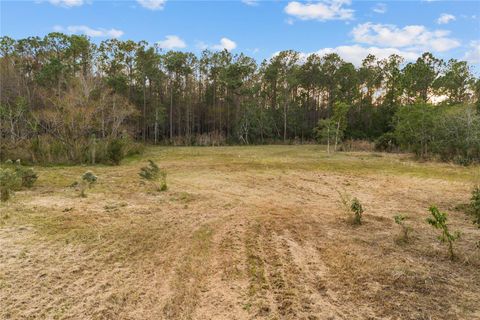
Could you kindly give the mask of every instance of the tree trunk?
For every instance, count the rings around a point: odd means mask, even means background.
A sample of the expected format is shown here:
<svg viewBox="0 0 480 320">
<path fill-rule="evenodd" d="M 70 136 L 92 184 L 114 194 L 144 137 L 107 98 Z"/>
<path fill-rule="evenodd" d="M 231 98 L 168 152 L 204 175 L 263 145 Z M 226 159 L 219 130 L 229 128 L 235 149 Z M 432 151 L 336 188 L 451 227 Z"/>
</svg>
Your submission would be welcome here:
<svg viewBox="0 0 480 320">
<path fill-rule="evenodd" d="M 143 89 L 143 130 L 142 130 L 143 132 L 142 137 L 143 135 L 143 140 L 145 143 L 146 139 L 146 81 L 144 78 Z"/>
<path fill-rule="evenodd" d="M 328 122 L 327 127 L 327 153 L 330 154 L 330 125 Z"/>
<path fill-rule="evenodd" d="M 170 84 L 170 113 L 169 120 L 170 140 L 172 140 L 173 136 L 173 87 L 171 82 Z"/>
<path fill-rule="evenodd" d="M 338 138 L 339 132 L 340 120 L 339 122 L 338 120 L 337 125 L 335 136 L 335 141 L 334 152 L 338 151 L 337 150 Z"/>
<path fill-rule="evenodd" d="M 286 142 L 287 130 L 287 94 L 285 91 L 285 95 L 284 112 L 284 128 L 283 139 L 284 143 Z"/>
<path fill-rule="evenodd" d="M 158 108 L 156 108 L 155 113 L 155 117 L 154 134 L 154 144 L 157 144 L 158 130 Z"/>
</svg>

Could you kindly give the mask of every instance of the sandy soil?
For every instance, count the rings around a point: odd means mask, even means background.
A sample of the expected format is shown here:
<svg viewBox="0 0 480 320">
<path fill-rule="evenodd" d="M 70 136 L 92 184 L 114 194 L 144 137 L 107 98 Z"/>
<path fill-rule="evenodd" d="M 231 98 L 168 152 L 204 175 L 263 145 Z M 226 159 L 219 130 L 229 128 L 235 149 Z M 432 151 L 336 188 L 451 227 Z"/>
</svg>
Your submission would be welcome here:
<svg viewBox="0 0 480 320">
<path fill-rule="evenodd" d="M 81 167 L 37 168 L 41 177 L 33 190 L 18 192 L 13 200 L 0 208 L 0 319 L 480 319 L 480 249 L 476 246 L 480 238 L 480 231 L 456 205 L 468 202 L 470 190 L 480 169 L 476 167 L 465 168 L 442 164 L 415 162 L 406 156 L 360 153 L 329 155 L 317 146 L 271 146 L 267 147 L 183 148 L 151 148 L 140 158 L 128 161 L 120 167 Z M 462 237 L 455 246 L 457 257 L 453 262 L 448 257 L 446 247 L 437 240 L 437 232 L 426 223 L 428 205 L 433 203 L 449 213 L 450 228 L 462 231 Z M 168 171 L 168 192 L 155 192 L 150 186 L 139 183 L 138 171 L 150 157 Z M 339 202 L 338 191 L 357 197 L 365 207 L 364 224 L 352 226 Z M 93 170 L 99 177 L 99 183 L 83 199 L 69 185 L 87 170 Z M 400 227 L 393 222 L 393 216 L 399 213 L 407 215 L 414 234 L 408 243 L 399 242 Z"/>
</svg>

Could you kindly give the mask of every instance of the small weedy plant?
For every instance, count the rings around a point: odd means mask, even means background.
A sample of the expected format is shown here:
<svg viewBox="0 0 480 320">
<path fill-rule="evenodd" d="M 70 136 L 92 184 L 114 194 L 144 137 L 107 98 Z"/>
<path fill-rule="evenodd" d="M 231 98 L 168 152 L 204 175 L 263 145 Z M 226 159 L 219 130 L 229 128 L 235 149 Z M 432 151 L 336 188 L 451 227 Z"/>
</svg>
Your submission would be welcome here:
<svg viewBox="0 0 480 320">
<path fill-rule="evenodd" d="M 86 197 L 86 191 L 87 187 L 89 189 L 95 184 L 97 180 L 97 176 L 92 172 L 90 171 L 86 171 L 82 176 L 82 180 L 80 184 L 80 196 L 82 197 Z"/>
<path fill-rule="evenodd" d="M 342 210 L 349 216 L 351 215 L 350 202 L 351 204 L 352 198 L 349 193 L 348 193 L 344 190 L 343 192 L 335 188 L 336 192 L 338 193 L 339 197 L 338 203 Z"/>
<path fill-rule="evenodd" d="M 473 215 L 473 219 L 474 217 L 473 223 L 478 225 L 479 229 L 480 227 L 480 185 L 476 185 L 472 191 L 472 195 L 470 203 L 471 211 Z"/>
<path fill-rule="evenodd" d="M 412 229 L 411 227 L 407 225 L 405 221 L 407 217 L 401 214 L 399 214 L 394 216 L 394 220 L 396 224 L 400 225 L 402 229 L 402 231 L 400 239 L 403 242 L 408 242 L 410 237 L 409 236 Z"/>
<path fill-rule="evenodd" d="M 364 211 L 364 210 L 360 202 L 357 198 L 355 198 L 351 201 L 350 208 L 350 209 L 353 213 L 354 214 L 353 221 L 354 224 L 361 224 L 362 222 L 362 215 Z"/>
<path fill-rule="evenodd" d="M 0 168 L 0 201 L 4 202 L 8 201 L 16 190 L 20 187 L 21 183 L 17 175 L 13 169 L 7 168 L 4 169 Z"/>
<path fill-rule="evenodd" d="M 437 238 L 442 242 L 448 244 L 448 249 L 450 257 L 453 260 L 455 256 L 454 254 L 453 245 L 456 240 L 460 238 L 460 234 L 457 230 L 452 234 L 449 230 L 447 223 L 447 217 L 446 213 L 440 212 L 436 206 L 430 206 L 429 210 L 432 216 L 432 217 L 427 218 L 427 222 L 435 228 L 441 230 L 441 235 Z"/>
<path fill-rule="evenodd" d="M 146 180 L 152 183 L 155 187 L 157 191 L 166 191 L 168 187 L 167 186 L 166 178 L 167 174 L 165 170 L 159 168 L 157 164 L 151 160 L 148 159 L 149 165 L 141 168 L 139 174 L 141 178 Z"/>
</svg>

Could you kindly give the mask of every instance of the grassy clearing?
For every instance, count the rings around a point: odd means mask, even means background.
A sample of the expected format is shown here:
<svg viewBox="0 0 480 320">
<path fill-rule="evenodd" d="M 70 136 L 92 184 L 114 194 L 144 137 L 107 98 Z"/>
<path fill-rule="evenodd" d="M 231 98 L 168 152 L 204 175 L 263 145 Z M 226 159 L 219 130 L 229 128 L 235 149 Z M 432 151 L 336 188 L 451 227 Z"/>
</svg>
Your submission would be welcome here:
<svg viewBox="0 0 480 320">
<path fill-rule="evenodd" d="M 34 318 L 149 319 L 259 319 L 357 319 L 374 318 L 407 319 L 480 319 L 478 304 L 480 288 L 480 250 L 476 246 L 480 233 L 457 205 L 468 202 L 471 186 L 479 179 L 480 167 L 462 167 L 439 163 L 417 163 L 407 155 L 371 153 L 340 153 L 328 155 L 322 146 L 203 147 L 150 147 L 143 156 L 129 159 L 119 166 L 38 167 L 39 179 L 32 190 L 17 192 L 12 201 L 0 207 L 0 318 L 11 319 Z M 435 232 L 425 221 L 431 203 L 448 212 L 452 230 L 462 230 L 462 238 L 454 245 L 459 258 L 450 262 L 444 246 L 437 241 Z M 168 191 L 154 192 L 141 183 L 137 172 L 151 158 L 168 172 Z M 361 227 L 347 223 L 336 189 L 358 198 L 365 210 Z M 88 169 L 98 175 L 98 181 L 83 199 L 71 185 Z M 399 213 L 406 214 L 413 229 L 408 243 L 398 244 L 398 226 L 392 218 Z"/>
</svg>

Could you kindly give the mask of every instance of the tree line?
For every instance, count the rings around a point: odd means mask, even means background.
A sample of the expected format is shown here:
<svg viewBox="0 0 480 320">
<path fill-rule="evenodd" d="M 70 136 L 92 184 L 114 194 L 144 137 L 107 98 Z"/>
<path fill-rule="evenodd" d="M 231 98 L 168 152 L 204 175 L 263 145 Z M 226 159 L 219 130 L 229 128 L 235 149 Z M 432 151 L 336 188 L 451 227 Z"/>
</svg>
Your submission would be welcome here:
<svg viewBox="0 0 480 320">
<path fill-rule="evenodd" d="M 443 61 L 426 52 L 414 62 L 406 63 L 402 57 L 394 54 L 383 60 L 369 54 L 358 68 L 335 53 L 320 56 L 316 54 L 306 55 L 290 50 L 280 52 L 260 63 L 248 56 L 227 51 L 203 51 L 199 56 L 189 52 L 165 51 L 144 41 L 109 39 L 96 44 L 86 36 L 51 33 L 43 37 L 32 37 L 16 40 L 5 36 L 0 38 L 0 68 L 1 72 L 0 125 L 2 158 L 14 157 L 41 162 L 105 162 L 120 149 L 118 140 L 183 145 L 272 143 L 297 141 L 304 142 L 319 138 L 318 132 L 330 130 L 330 124 L 335 123 L 335 146 L 342 139 L 384 140 L 394 133 L 405 113 L 416 105 L 430 105 L 436 102 L 435 110 L 457 107 L 461 115 L 473 109 L 473 129 L 478 130 L 478 111 L 480 107 L 480 80 L 473 75 L 467 62 L 453 59 Z M 404 141 L 397 133 L 394 144 L 416 151 L 411 145 L 412 141 Z M 126 149 L 123 153 L 138 151 L 131 142 Z M 472 144 L 479 142 L 474 134 Z M 334 110 L 342 110 L 341 118 Z M 417 128 L 409 128 L 417 133 Z"/>
</svg>

